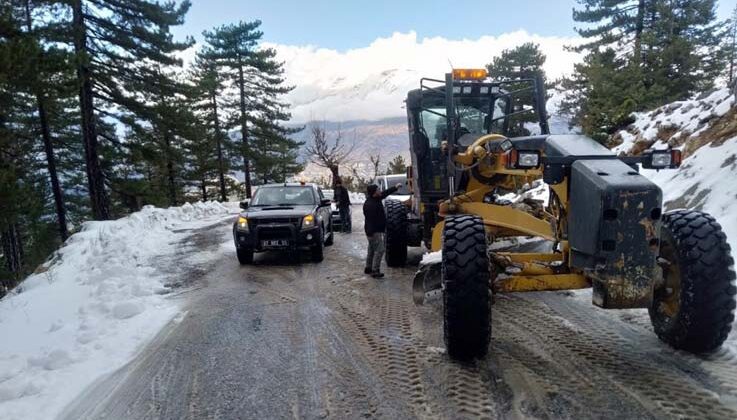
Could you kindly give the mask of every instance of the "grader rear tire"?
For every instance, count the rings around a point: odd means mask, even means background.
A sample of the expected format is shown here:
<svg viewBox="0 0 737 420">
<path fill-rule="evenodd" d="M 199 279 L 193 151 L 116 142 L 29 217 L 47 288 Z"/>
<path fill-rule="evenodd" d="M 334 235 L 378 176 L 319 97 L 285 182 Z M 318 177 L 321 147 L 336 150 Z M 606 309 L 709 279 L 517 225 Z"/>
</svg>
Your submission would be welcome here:
<svg viewBox="0 0 737 420">
<path fill-rule="evenodd" d="M 400 202 L 396 200 L 385 200 L 386 220 L 386 248 L 385 259 L 388 267 L 401 267 L 406 265 L 408 244 L 407 241 L 407 208 Z"/>
<path fill-rule="evenodd" d="M 444 338 L 448 354 L 452 358 L 464 361 L 483 357 L 487 354 L 491 333 L 491 296 L 489 262 L 486 235 L 482 218 L 470 215 L 446 217 L 443 234 L 442 257 L 442 274 L 444 313 Z"/>
<path fill-rule="evenodd" d="M 735 279 L 734 261 L 730 254 L 730 248 L 720 226 L 712 216 L 703 212 L 687 210 L 678 210 L 664 214 L 661 235 L 661 249 L 660 254 L 665 282 L 664 286 L 655 292 L 653 304 L 649 311 L 652 324 L 659 338 L 673 347 L 695 353 L 709 352 L 719 347 L 726 339 L 731 330 L 734 317 L 736 287 L 733 283 Z"/>
</svg>

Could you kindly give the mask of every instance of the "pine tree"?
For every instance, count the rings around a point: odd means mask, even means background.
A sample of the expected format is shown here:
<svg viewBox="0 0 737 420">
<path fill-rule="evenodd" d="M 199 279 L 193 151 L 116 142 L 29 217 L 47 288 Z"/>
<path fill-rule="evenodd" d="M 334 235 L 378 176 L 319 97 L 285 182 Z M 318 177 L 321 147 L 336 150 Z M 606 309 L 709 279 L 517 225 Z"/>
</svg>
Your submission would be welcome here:
<svg viewBox="0 0 737 420">
<path fill-rule="evenodd" d="M 573 18 L 575 22 L 594 25 L 581 28 L 575 28 L 579 35 L 588 41 L 573 48 L 577 51 L 598 51 L 608 48 L 614 48 L 618 50 L 629 47 L 636 62 L 640 61 L 642 37 L 645 26 L 645 16 L 647 8 L 655 0 L 577 0 L 582 8 L 573 10 Z"/>
<path fill-rule="evenodd" d="M 657 0 L 653 11 L 657 17 L 653 21 L 644 41 L 650 50 L 643 56 L 644 76 L 644 83 L 649 92 L 646 102 L 646 106 L 656 106 L 673 101 L 686 99 L 695 93 L 713 88 L 714 80 L 723 73 L 726 62 L 721 43 L 726 36 L 726 23 L 716 20 L 716 0 Z"/>
<path fill-rule="evenodd" d="M 23 30 L 25 21 L 22 9 L 16 4 L 1 4 L 0 9 L 0 246 L 2 250 L 0 257 L 0 296 L 19 281 L 26 272 L 58 242 L 54 240 L 53 225 L 43 218 L 51 211 L 44 206 L 48 198 L 47 179 L 44 174 L 42 161 L 37 158 L 43 151 L 35 129 L 37 106 L 35 95 L 29 80 L 33 80 L 31 75 L 37 68 L 38 41 Z"/>
<path fill-rule="evenodd" d="M 402 155 L 397 155 L 394 159 L 389 162 L 386 173 L 387 175 L 398 174 L 402 174 L 406 173 L 407 167 L 406 162 Z"/>
<path fill-rule="evenodd" d="M 505 81 L 519 79 L 529 79 L 541 75 L 545 85 L 546 79 L 543 67 L 546 60 L 545 55 L 539 50 L 539 45 L 532 43 L 526 43 L 512 49 L 506 49 L 487 66 L 490 75 L 493 79 Z M 522 136 L 529 135 L 530 131 L 525 127 L 525 123 L 529 123 L 538 121 L 537 115 L 533 112 L 527 112 L 511 117 L 508 130 L 506 134 L 512 136 Z M 531 90 L 513 95 L 513 109 L 516 112 L 536 106 L 534 96 Z M 519 90 L 529 88 L 530 84 L 513 84 L 507 86 L 507 90 Z"/>
<path fill-rule="evenodd" d="M 100 130 L 102 117 L 118 117 L 112 111 L 116 106 L 129 110 L 141 107 L 140 98 L 136 97 L 135 92 L 127 91 L 122 86 L 152 78 L 152 73 L 145 70 L 158 65 L 163 66 L 175 65 L 179 63 L 171 54 L 191 45 L 191 40 L 182 43 L 174 42 L 169 31 L 170 26 L 181 24 L 184 16 L 191 4 L 186 0 L 177 6 L 174 2 L 161 3 L 144 0 L 130 0 L 123 2 L 116 0 L 71 0 L 72 20 L 69 27 L 72 36 L 76 61 L 82 135 L 87 173 L 88 189 L 94 219 L 105 220 L 111 216 L 109 195 L 106 186 L 106 177 L 100 159 L 100 136 L 112 143 L 116 140 Z"/>
<path fill-rule="evenodd" d="M 227 195 L 225 175 L 230 169 L 229 159 L 226 155 L 226 150 L 233 148 L 229 145 L 229 139 L 223 132 L 223 124 L 221 120 L 221 107 L 218 99 L 224 91 L 223 77 L 220 73 L 216 62 L 209 58 L 210 54 L 206 50 L 198 53 L 190 76 L 191 88 L 190 92 L 193 109 L 201 121 L 203 140 L 204 144 L 214 143 L 219 195 L 219 201 L 227 201 Z M 206 149 L 199 147 L 204 159 Z"/>
<path fill-rule="evenodd" d="M 560 105 L 561 113 L 570 117 L 572 124 L 581 126 L 582 130 L 600 143 L 606 143 L 610 135 L 624 126 L 632 122 L 630 115 L 637 110 L 638 101 L 642 96 L 642 86 L 637 83 L 637 67 L 626 65 L 626 60 L 619 57 L 613 49 L 607 49 L 602 52 L 589 53 L 583 62 L 575 66 L 573 76 L 562 81 L 561 88 L 565 93 Z"/>
<path fill-rule="evenodd" d="M 659 106 L 672 101 L 685 99 L 697 92 L 712 89 L 714 81 L 723 71 L 726 62 L 724 50 L 720 45 L 725 35 L 725 24 L 715 19 L 715 0 L 645 0 L 631 1 L 579 0 L 584 9 L 574 10 L 574 20 L 590 26 L 576 31 L 587 41 L 575 49 L 588 52 L 584 63 L 576 66 L 575 75 L 561 81 L 559 86 L 567 93 L 561 108 L 575 119 L 571 122 L 581 124 L 585 132 L 604 142 L 606 135 L 629 121 L 627 113 Z"/>
<path fill-rule="evenodd" d="M 735 5 L 727 31 L 728 35 L 725 41 L 726 56 L 729 64 L 727 78 L 729 86 L 735 86 L 735 81 L 737 78 L 737 7 Z"/>
<path fill-rule="evenodd" d="M 31 4 L 31 0 L 23 0 L 21 5 L 24 15 L 26 36 L 31 37 L 35 49 L 30 56 L 30 66 L 29 71 L 24 80 L 35 97 L 41 139 L 42 138 L 46 164 L 54 200 L 59 234 L 62 241 L 66 240 L 69 234 L 67 223 L 67 212 L 64 200 L 64 196 L 57 168 L 56 148 L 51 130 L 53 107 L 55 109 L 54 96 L 59 97 L 70 93 L 65 91 L 65 87 L 69 85 L 69 71 L 68 52 L 54 47 L 45 50 L 41 44 L 43 33 L 49 31 L 48 26 L 34 27 L 33 16 L 36 6 Z M 49 13 L 46 8 L 40 13 Z"/>
<path fill-rule="evenodd" d="M 235 111 L 231 126 L 239 128 L 241 143 L 239 152 L 243 160 L 243 171 L 245 176 L 246 196 L 251 197 L 251 176 L 255 166 L 261 177 L 268 172 L 267 179 L 276 176 L 274 170 L 263 170 L 278 162 L 277 171 L 291 171 L 296 169 L 296 149 L 301 145 L 287 137 L 301 129 L 289 129 L 282 124 L 291 118 L 284 105 L 278 98 L 294 88 L 284 84 L 282 64 L 276 60 L 276 52 L 272 49 L 258 48 L 263 34 L 259 29 L 261 22 L 257 20 L 252 22 L 242 22 L 232 25 L 226 25 L 204 33 L 209 47 L 205 54 L 207 58 L 215 61 L 219 67 L 228 71 L 222 72 L 236 88 L 237 98 L 225 106 Z M 281 179 L 285 175 L 280 175 L 276 178 Z"/>
</svg>

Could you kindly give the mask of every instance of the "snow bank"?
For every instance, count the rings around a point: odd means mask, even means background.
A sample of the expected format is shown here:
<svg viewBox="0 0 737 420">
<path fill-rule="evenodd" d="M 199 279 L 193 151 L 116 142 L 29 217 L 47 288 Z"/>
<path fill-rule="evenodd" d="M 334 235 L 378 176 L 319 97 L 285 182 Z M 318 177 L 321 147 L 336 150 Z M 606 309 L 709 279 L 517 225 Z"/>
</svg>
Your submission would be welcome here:
<svg viewBox="0 0 737 420">
<path fill-rule="evenodd" d="M 165 284 L 168 268 L 164 264 L 165 258 L 178 252 L 177 241 L 187 234 L 174 229 L 205 226 L 233 211 L 219 203 L 207 202 L 166 209 L 150 207 L 115 221 L 89 222 L 68 240 L 52 259 L 25 280 L 19 288 L 0 302 L 0 416 L 4 419 L 46 419 L 55 417 L 72 399 L 97 378 L 120 367 L 130 359 L 140 347 L 178 313 L 177 303 L 163 297 L 169 290 Z"/>
<path fill-rule="evenodd" d="M 628 153 L 632 151 L 634 146 L 639 145 L 641 149 L 652 143 L 653 148 L 664 148 L 671 144 L 671 146 L 679 146 L 687 142 L 698 139 L 704 132 L 710 128 L 714 120 L 724 116 L 734 105 L 734 95 L 726 87 L 685 101 L 679 101 L 671 103 L 647 112 L 632 113 L 636 121 L 625 129 L 615 134 L 613 141 L 619 144 L 612 149 L 617 153 Z"/>
<path fill-rule="evenodd" d="M 635 123 L 614 135 L 614 140 L 621 143 L 612 150 L 625 154 L 637 153 L 647 147 L 662 149 L 669 146 L 681 149 L 684 153 L 685 158 L 679 170 L 644 170 L 640 171 L 663 189 L 665 209 L 690 208 L 705 211 L 715 216 L 724 229 L 733 250 L 737 250 L 737 166 L 737 114 L 729 112 L 737 109 L 734 96 L 728 89 L 724 88 L 684 101 L 680 101 L 665 105 L 652 111 L 634 114 Z"/>
<path fill-rule="evenodd" d="M 442 251 L 436 251 L 432 252 L 429 252 L 424 254 L 420 263 L 420 266 L 436 264 L 437 263 L 441 263 L 442 261 Z"/>
</svg>

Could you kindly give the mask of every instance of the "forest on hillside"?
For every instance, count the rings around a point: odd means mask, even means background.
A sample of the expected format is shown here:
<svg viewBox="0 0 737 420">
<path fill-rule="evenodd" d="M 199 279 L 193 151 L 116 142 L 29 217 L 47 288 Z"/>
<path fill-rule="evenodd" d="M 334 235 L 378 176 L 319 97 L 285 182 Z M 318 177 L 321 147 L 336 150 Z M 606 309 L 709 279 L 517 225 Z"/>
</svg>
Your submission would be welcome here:
<svg viewBox="0 0 737 420">
<path fill-rule="evenodd" d="M 281 96 L 294 89 L 284 81 L 282 66 L 274 50 L 259 47 L 263 34 L 258 20 L 228 23 L 205 32 L 193 64 L 184 68 L 180 53 L 194 45 L 193 38 L 175 39 L 170 28 L 184 23 L 190 2 L 158 2 L 146 0 L 9 0 L 0 4 L 0 236 L 2 244 L 0 276 L 8 289 L 87 220 L 109 220 L 140 209 L 143 205 L 172 206 L 191 201 L 214 199 L 225 201 L 229 196 L 250 195 L 251 182 L 279 181 L 299 170 L 297 151 L 301 144 L 289 138 L 296 129 L 285 126 L 291 115 Z M 232 171 L 246 173 L 245 185 L 233 181 Z"/>
</svg>

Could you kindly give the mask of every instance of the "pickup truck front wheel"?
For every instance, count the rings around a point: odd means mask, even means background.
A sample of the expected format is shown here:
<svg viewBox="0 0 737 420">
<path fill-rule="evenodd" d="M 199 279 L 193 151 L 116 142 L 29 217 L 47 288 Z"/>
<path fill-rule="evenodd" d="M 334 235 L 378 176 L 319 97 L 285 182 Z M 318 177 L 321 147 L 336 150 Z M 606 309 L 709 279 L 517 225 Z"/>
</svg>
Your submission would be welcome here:
<svg viewBox="0 0 737 420">
<path fill-rule="evenodd" d="M 316 243 L 312 246 L 311 251 L 311 257 L 313 262 L 322 262 L 324 258 L 324 235 L 322 230 L 318 233 L 318 237 Z"/>
<path fill-rule="evenodd" d="M 237 248 L 236 250 L 239 263 L 242 265 L 253 264 L 254 253 L 253 249 L 244 247 L 242 248 Z"/>
</svg>

